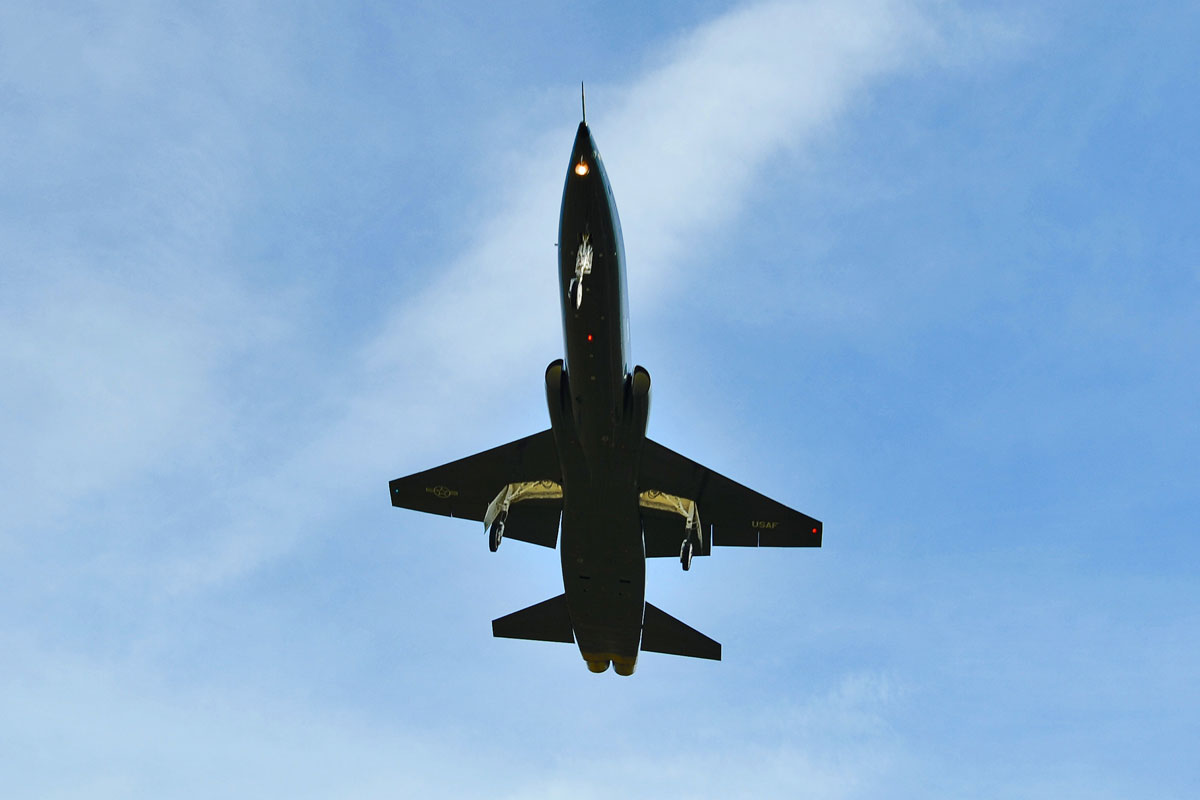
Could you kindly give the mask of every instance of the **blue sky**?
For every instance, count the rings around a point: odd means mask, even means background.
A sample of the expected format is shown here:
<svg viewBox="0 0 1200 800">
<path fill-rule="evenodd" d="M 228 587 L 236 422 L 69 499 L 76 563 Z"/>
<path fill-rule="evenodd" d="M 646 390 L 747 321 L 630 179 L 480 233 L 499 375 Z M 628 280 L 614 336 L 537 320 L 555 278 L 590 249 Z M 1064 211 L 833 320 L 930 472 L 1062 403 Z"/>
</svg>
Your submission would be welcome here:
<svg viewBox="0 0 1200 800">
<path fill-rule="evenodd" d="M 1194 751 L 1200 736 L 1200 547 L 1196 543 L 1200 378 L 1200 147 L 1196 146 L 1199 12 L 1189 4 L 873 2 L 491 4 L 54 4 L 0 7 L 0 746 L 6 797 L 434 797 L 568 798 L 693 796 L 1192 798 L 1200 786 Z M 821 551 L 719 551 L 684 576 L 672 560 L 649 564 L 648 600 L 724 643 L 721 664 L 647 654 L 631 680 L 589 675 L 573 647 L 491 639 L 489 620 L 562 591 L 556 554 L 514 541 L 492 555 L 476 526 L 391 509 L 386 481 L 546 427 L 541 372 L 561 351 L 553 246 L 581 79 L 625 227 L 634 357 L 655 377 L 651 437 L 826 522 Z"/>
</svg>

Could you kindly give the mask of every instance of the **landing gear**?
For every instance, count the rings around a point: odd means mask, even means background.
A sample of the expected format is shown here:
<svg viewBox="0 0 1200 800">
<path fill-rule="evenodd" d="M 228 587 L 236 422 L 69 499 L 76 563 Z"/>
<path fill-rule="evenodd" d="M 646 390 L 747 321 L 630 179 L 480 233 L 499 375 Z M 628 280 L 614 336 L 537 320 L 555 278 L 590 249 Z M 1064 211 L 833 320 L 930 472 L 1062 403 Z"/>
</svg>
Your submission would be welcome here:
<svg viewBox="0 0 1200 800">
<path fill-rule="evenodd" d="M 685 540 L 681 548 L 680 559 L 681 565 L 683 570 L 687 572 L 690 568 L 693 554 L 693 544 L 691 540 Z"/>
<path fill-rule="evenodd" d="M 592 270 L 593 254 L 593 249 L 589 243 L 589 234 L 584 232 L 581 244 L 577 252 L 575 275 L 570 284 L 567 296 L 574 295 L 574 302 L 576 310 L 581 309 L 583 290 L 582 284 L 584 276 L 590 274 Z"/>
<path fill-rule="evenodd" d="M 491 552 L 496 552 L 503 537 L 505 520 L 507 515 L 502 513 L 493 522 L 489 530 L 489 548 Z"/>
</svg>

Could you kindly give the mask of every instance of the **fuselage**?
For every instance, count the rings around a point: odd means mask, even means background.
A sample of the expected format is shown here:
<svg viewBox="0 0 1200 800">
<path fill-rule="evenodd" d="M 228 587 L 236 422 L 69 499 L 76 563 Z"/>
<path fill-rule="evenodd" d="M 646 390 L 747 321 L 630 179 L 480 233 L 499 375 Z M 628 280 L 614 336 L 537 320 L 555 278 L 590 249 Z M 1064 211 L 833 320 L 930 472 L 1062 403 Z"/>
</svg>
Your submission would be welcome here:
<svg viewBox="0 0 1200 800">
<path fill-rule="evenodd" d="M 619 217 L 603 164 L 586 123 L 579 124 L 564 187 L 558 245 L 565 359 L 559 374 L 548 369 L 548 401 L 563 477 L 563 508 L 560 539 L 564 588 L 577 644 L 592 670 L 603 671 L 611 660 L 624 675 L 633 671 L 639 649 L 645 596 L 645 555 L 639 506 L 637 466 L 648 410 L 649 375 L 630 370 L 623 244 Z"/>
<path fill-rule="evenodd" d="M 584 121 L 577 130 L 564 184 L 558 241 L 559 288 L 565 356 L 549 364 L 544 375 L 550 429 L 388 482 L 393 506 L 483 522 L 491 552 L 507 537 L 560 550 L 564 593 L 491 621 L 494 637 L 576 643 L 590 670 L 631 675 L 642 650 L 720 661 L 722 645 L 645 601 L 646 557 L 678 556 L 682 569 L 688 571 L 694 555 L 708 555 L 716 536 L 722 545 L 748 547 L 820 547 L 821 523 L 646 438 L 651 386 L 649 372 L 631 362 L 622 234 L 615 201 L 592 134 Z"/>
</svg>

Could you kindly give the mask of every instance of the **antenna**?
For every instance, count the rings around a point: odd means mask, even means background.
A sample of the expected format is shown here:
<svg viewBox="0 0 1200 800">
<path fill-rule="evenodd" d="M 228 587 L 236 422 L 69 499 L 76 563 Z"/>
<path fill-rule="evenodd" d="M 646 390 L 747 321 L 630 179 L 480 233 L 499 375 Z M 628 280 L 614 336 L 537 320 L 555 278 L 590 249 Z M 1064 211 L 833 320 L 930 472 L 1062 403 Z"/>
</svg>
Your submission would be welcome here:
<svg viewBox="0 0 1200 800">
<path fill-rule="evenodd" d="M 586 97 L 584 88 L 584 84 L 585 83 L 581 82 L 581 101 L 583 122 L 586 124 Z"/>
</svg>

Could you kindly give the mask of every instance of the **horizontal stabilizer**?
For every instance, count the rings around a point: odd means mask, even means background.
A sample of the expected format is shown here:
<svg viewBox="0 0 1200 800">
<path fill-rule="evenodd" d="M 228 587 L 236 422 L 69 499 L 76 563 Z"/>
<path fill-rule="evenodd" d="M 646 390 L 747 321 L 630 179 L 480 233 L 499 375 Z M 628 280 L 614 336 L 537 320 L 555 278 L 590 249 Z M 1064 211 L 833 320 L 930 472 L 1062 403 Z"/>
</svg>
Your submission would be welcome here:
<svg viewBox="0 0 1200 800">
<path fill-rule="evenodd" d="M 721 660 L 721 645 L 717 642 L 669 615 L 647 602 L 645 606 L 641 646 L 641 650 L 682 656 L 715 660 Z"/>
<path fill-rule="evenodd" d="M 574 643 L 573 629 L 564 593 L 555 597 L 492 621 L 493 637 L 570 643 Z"/>
</svg>

